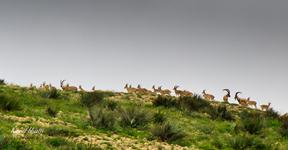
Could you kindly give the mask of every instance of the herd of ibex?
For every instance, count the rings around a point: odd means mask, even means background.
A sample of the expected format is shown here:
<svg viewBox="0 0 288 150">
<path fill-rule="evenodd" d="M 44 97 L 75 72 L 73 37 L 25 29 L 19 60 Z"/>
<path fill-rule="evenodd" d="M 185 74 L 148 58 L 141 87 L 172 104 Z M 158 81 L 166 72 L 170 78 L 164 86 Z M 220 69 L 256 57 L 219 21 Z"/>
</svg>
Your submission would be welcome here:
<svg viewBox="0 0 288 150">
<path fill-rule="evenodd" d="M 163 95 L 170 95 L 172 92 L 170 90 L 166 89 L 162 89 L 161 85 L 157 88 L 156 89 L 154 84 L 152 87 L 153 91 L 143 88 L 139 85 L 135 88 L 130 85 L 126 84 L 124 88 L 126 89 L 128 93 L 132 93 L 145 94 L 153 93 Z M 251 100 L 249 96 L 246 100 L 246 98 L 241 98 L 237 95 L 242 93 L 240 92 L 236 92 L 234 99 L 237 101 L 238 101 L 239 105 L 247 107 L 252 106 L 255 108 L 257 108 L 257 102 L 253 100 Z M 173 89 L 176 96 L 193 96 L 193 93 L 189 91 L 185 90 L 178 90 L 179 86 L 174 86 Z M 215 98 L 215 96 L 206 92 L 206 90 L 204 90 L 202 91 L 203 97 L 204 99 L 209 100 L 214 100 Z M 227 92 L 223 97 L 223 101 L 227 103 L 229 103 L 228 101 L 231 96 L 231 93 L 229 89 L 224 89 L 222 90 Z M 271 103 L 268 103 L 268 105 L 260 105 L 261 110 L 266 111 L 269 109 Z"/>
<path fill-rule="evenodd" d="M 130 85 L 126 84 L 124 88 L 125 89 L 126 89 L 128 93 L 145 94 L 157 94 L 165 96 L 166 95 L 171 95 L 172 91 L 168 89 L 162 89 L 162 85 L 157 88 L 153 85 L 151 90 L 146 89 L 141 87 L 140 84 L 135 88 Z M 257 106 L 257 102 L 255 100 L 251 100 L 250 97 L 246 98 L 242 98 L 238 95 L 242 93 L 240 92 L 236 92 L 234 99 L 239 103 L 239 105 L 246 107 L 253 106 L 256 110 Z M 78 91 L 85 92 L 87 91 L 83 89 L 81 85 L 77 88 L 76 86 L 71 86 L 67 83 L 68 84 L 64 85 L 65 80 L 61 80 L 60 83 L 60 87 L 61 87 L 63 91 L 70 91 L 74 92 Z M 185 90 L 178 90 L 179 86 L 174 86 L 173 88 L 175 95 L 180 97 L 187 96 L 193 96 L 193 93 L 189 91 Z M 231 97 L 231 93 L 229 89 L 223 89 L 226 93 L 223 97 L 223 101 L 227 103 L 229 103 L 229 98 Z M 209 100 L 214 100 L 215 96 L 206 92 L 206 90 L 202 90 L 203 97 L 204 99 Z M 55 87 L 50 84 L 48 86 L 44 81 L 40 86 L 41 89 L 45 89 L 47 90 L 52 89 L 56 89 L 56 87 Z M 269 101 L 268 105 L 260 105 L 261 110 L 263 111 L 267 111 L 271 104 Z M 30 83 L 30 88 L 34 88 L 36 87 L 31 84 Z M 95 91 L 95 86 L 93 86 L 91 91 Z"/>
</svg>

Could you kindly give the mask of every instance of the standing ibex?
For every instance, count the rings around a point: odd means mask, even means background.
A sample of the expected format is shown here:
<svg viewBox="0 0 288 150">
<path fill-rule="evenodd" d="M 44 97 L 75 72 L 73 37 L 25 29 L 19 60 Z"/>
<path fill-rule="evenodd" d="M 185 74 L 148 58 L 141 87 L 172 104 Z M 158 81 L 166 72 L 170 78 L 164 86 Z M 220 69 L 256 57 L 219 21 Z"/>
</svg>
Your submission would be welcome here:
<svg viewBox="0 0 288 150">
<path fill-rule="evenodd" d="M 176 89 L 180 86 L 174 86 L 173 89 L 177 97 L 178 96 L 183 96 L 184 94 L 185 93 L 181 90 Z"/>
<path fill-rule="evenodd" d="M 193 95 L 193 93 L 189 91 L 183 90 L 185 91 L 183 91 L 185 96 L 189 96 L 192 97 Z"/>
<path fill-rule="evenodd" d="M 38 88 L 31 83 L 30 84 L 30 85 L 28 89 L 30 90 L 34 90 Z"/>
<path fill-rule="evenodd" d="M 222 90 L 227 92 L 227 94 L 223 96 L 223 101 L 227 103 L 229 103 L 228 100 L 231 96 L 230 94 L 230 90 L 228 89 L 224 89 Z"/>
<path fill-rule="evenodd" d="M 269 101 L 268 105 L 260 105 L 262 111 L 265 111 L 263 110 L 267 111 L 269 108 L 271 104 Z"/>
<path fill-rule="evenodd" d="M 193 96 L 193 93 L 189 91 L 184 90 L 180 90 L 176 89 L 180 86 L 174 86 L 174 88 L 173 89 L 177 97 L 178 96 Z"/>
<path fill-rule="evenodd" d="M 60 84 L 61 88 L 65 91 L 77 91 L 78 90 L 77 87 L 73 86 L 69 86 L 69 85 L 68 83 L 65 87 L 64 84 L 65 80 L 60 80 Z"/>
<path fill-rule="evenodd" d="M 137 92 L 141 94 L 152 94 L 153 92 L 145 88 L 142 88 L 140 84 L 138 84 L 137 88 Z"/>
<path fill-rule="evenodd" d="M 255 106 L 253 107 L 257 108 L 257 102 L 252 100 L 251 101 L 249 96 L 247 99 L 247 105 L 250 106 Z"/>
<path fill-rule="evenodd" d="M 204 99 L 209 100 L 214 100 L 215 96 L 211 94 L 206 93 L 206 90 L 203 90 L 202 94 L 203 94 Z"/>
<path fill-rule="evenodd" d="M 92 91 L 95 91 L 96 90 L 94 85 L 92 88 Z"/>
<path fill-rule="evenodd" d="M 136 92 L 137 89 L 132 87 L 130 84 L 129 88 L 127 83 L 124 88 L 125 89 L 126 89 L 128 93 L 132 93 Z"/>
<path fill-rule="evenodd" d="M 82 92 L 87 92 L 81 87 L 83 86 L 79 85 L 79 90 Z"/>
<path fill-rule="evenodd" d="M 153 85 L 152 88 L 155 94 L 160 94 L 160 90 L 155 88 L 155 85 Z"/>
<path fill-rule="evenodd" d="M 241 98 L 237 95 L 243 93 L 241 92 L 236 92 L 234 99 L 237 100 L 239 104 L 243 106 L 247 106 L 247 99 Z"/>
<path fill-rule="evenodd" d="M 162 86 L 159 86 L 158 89 L 160 91 L 161 95 L 170 95 L 171 93 L 171 91 L 167 89 L 163 89 L 162 91 Z"/>
<path fill-rule="evenodd" d="M 47 90 L 49 90 L 49 85 L 47 85 L 45 81 L 40 85 L 40 89 Z"/>
</svg>

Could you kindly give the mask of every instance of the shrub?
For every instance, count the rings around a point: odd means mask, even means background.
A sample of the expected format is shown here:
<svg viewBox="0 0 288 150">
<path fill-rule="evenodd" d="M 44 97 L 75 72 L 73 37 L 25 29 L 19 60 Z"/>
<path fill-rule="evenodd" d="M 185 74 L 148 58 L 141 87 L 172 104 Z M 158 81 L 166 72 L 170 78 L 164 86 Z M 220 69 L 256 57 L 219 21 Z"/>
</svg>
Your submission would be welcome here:
<svg viewBox="0 0 288 150">
<path fill-rule="evenodd" d="M 212 123 L 212 125 L 210 124 L 208 125 L 203 125 L 197 126 L 197 129 L 203 133 L 208 134 L 206 135 L 212 134 L 215 129 L 215 127 Z"/>
<path fill-rule="evenodd" d="M 218 149 L 223 149 L 224 145 L 224 142 L 222 141 L 218 138 L 214 138 L 212 142 L 210 143 Z"/>
<path fill-rule="evenodd" d="M 252 147 L 253 143 L 253 138 L 249 136 L 245 135 L 239 135 L 241 136 L 237 136 L 230 141 L 231 147 L 235 150 L 244 150 L 249 148 Z"/>
<path fill-rule="evenodd" d="M 59 96 L 59 94 L 56 88 L 53 88 L 49 90 L 48 94 L 48 98 L 53 99 L 57 99 Z"/>
<path fill-rule="evenodd" d="M 158 124 L 154 126 L 151 130 L 152 135 L 162 141 L 166 141 L 170 142 L 174 141 L 179 140 L 185 137 L 185 135 L 182 131 L 177 129 L 171 125 L 167 123 L 163 124 Z"/>
<path fill-rule="evenodd" d="M 211 117 L 213 119 L 218 119 L 232 121 L 234 120 L 234 117 L 233 117 L 231 112 L 228 111 L 225 105 L 221 105 L 219 106 L 215 107 L 217 108 L 211 107 L 211 109 L 207 109 L 208 113 Z"/>
<path fill-rule="evenodd" d="M 167 119 L 164 113 L 163 113 L 159 111 L 153 115 L 153 122 L 157 124 L 161 124 L 164 123 Z"/>
<path fill-rule="evenodd" d="M 57 99 L 60 95 L 57 89 L 56 88 L 52 88 L 50 89 L 44 90 L 40 92 L 42 97 L 45 98 L 53 99 Z"/>
<path fill-rule="evenodd" d="M 49 106 L 46 110 L 46 112 L 49 116 L 54 117 L 56 117 L 58 113 L 58 110 L 56 108 Z"/>
<path fill-rule="evenodd" d="M 59 137 L 57 137 L 53 138 L 47 139 L 46 143 L 47 141 L 47 145 L 48 144 L 54 147 L 59 147 L 65 145 L 69 145 L 68 141 L 63 138 Z"/>
<path fill-rule="evenodd" d="M 1 94 L 0 95 L 0 108 L 3 110 L 10 111 L 14 110 L 18 110 L 22 107 L 20 107 L 20 103 L 19 100 L 14 97 L 9 96 Z"/>
<path fill-rule="evenodd" d="M 245 111 L 241 113 L 240 116 L 242 118 L 241 120 L 241 124 L 239 126 L 241 129 L 246 131 L 250 133 L 251 134 L 259 134 L 262 129 L 264 128 L 264 124 L 263 117 L 258 113 L 253 113 Z"/>
<path fill-rule="evenodd" d="M 91 107 L 90 109 L 89 107 L 89 113 L 92 123 L 92 125 L 96 127 L 97 128 L 113 129 L 116 121 L 116 118 L 114 114 L 113 113 L 102 108 L 95 107 Z"/>
<path fill-rule="evenodd" d="M 82 94 L 81 99 L 80 101 L 82 102 L 80 103 L 87 107 L 90 107 L 94 105 L 99 104 L 103 102 L 105 97 L 108 96 L 110 96 L 114 93 L 109 92 L 95 91 L 93 92 L 86 92 Z"/>
<path fill-rule="evenodd" d="M 0 132 L 0 149 L 3 149 L 4 143 L 4 134 L 3 136 L 1 129 Z"/>
<path fill-rule="evenodd" d="M 134 106 L 129 106 L 131 107 L 127 107 L 124 109 L 120 109 L 120 115 L 121 119 L 120 122 L 122 126 L 126 126 L 134 128 L 139 127 L 144 127 L 148 124 L 150 120 L 150 116 L 149 116 L 148 112 L 143 109 L 139 108 L 137 108 Z"/>
<path fill-rule="evenodd" d="M 283 123 L 279 131 L 283 138 L 284 137 L 288 137 L 288 120 L 284 120 L 286 121 L 283 121 Z"/>
<path fill-rule="evenodd" d="M 4 79 L 0 79 L 0 85 L 5 85 L 5 80 Z"/>
<path fill-rule="evenodd" d="M 76 132 L 69 129 L 68 129 L 61 127 L 49 127 L 45 129 L 44 133 L 50 136 L 78 136 L 78 134 Z"/>
<path fill-rule="evenodd" d="M 1 150 L 4 149 L 10 150 L 11 149 L 16 150 L 20 149 L 23 150 L 27 150 L 32 148 L 29 148 L 27 144 L 23 141 L 20 140 L 20 139 L 12 137 L 4 137 L 3 135 L 1 140 L 0 138 L 0 148 Z"/>
<path fill-rule="evenodd" d="M 210 109 L 212 107 L 208 101 L 202 99 L 201 96 L 197 95 L 195 95 L 191 97 L 180 97 L 178 101 L 178 106 L 182 109 L 184 109 L 190 111 L 199 111 L 207 109 Z"/>
<path fill-rule="evenodd" d="M 157 98 L 153 100 L 153 105 L 158 106 L 171 107 L 176 106 L 176 101 L 173 97 L 169 96 L 163 96 L 159 95 L 156 97 Z"/>
<path fill-rule="evenodd" d="M 117 108 L 118 104 L 117 102 L 110 100 L 109 100 L 105 102 L 106 109 L 107 107 L 108 109 L 113 111 Z"/>
<path fill-rule="evenodd" d="M 237 135 L 236 137 L 230 140 L 230 145 L 234 150 L 238 150 L 255 149 L 268 150 L 272 149 L 272 148 L 271 144 L 268 143 L 266 144 L 261 140 L 255 137 L 247 135 Z"/>
<path fill-rule="evenodd" d="M 280 114 L 272 108 L 270 109 L 268 109 L 265 113 L 266 117 L 276 119 L 280 119 Z"/>
</svg>

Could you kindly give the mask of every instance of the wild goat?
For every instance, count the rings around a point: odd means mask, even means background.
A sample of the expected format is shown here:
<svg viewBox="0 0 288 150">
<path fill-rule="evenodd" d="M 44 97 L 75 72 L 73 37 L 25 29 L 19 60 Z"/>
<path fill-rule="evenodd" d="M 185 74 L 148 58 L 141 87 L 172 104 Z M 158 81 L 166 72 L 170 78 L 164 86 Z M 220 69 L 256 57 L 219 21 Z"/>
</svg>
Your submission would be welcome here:
<svg viewBox="0 0 288 150">
<path fill-rule="evenodd" d="M 157 89 L 156 90 L 155 85 L 153 85 L 152 88 L 155 94 L 161 94 L 159 89 Z"/>
<path fill-rule="evenodd" d="M 40 89 L 47 90 L 49 90 L 49 85 L 46 85 L 46 82 L 44 82 L 40 85 Z"/>
<path fill-rule="evenodd" d="M 247 105 L 250 106 L 255 106 L 253 107 L 257 108 L 257 102 L 252 100 L 251 101 L 249 96 L 247 99 Z"/>
<path fill-rule="evenodd" d="M 92 89 L 92 91 L 95 91 L 95 86 L 93 86 Z"/>
<path fill-rule="evenodd" d="M 143 89 L 139 83 L 137 87 L 137 92 L 141 94 L 146 94 L 152 92 L 148 90 L 144 88 Z"/>
<path fill-rule="evenodd" d="M 178 96 L 193 96 L 193 93 L 185 90 L 180 90 L 176 89 L 180 86 L 174 86 L 174 88 L 173 89 L 177 97 Z"/>
<path fill-rule="evenodd" d="M 60 80 L 60 85 L 63 91 L 77 91 L 78 90 L 77 87 L 73 86 L 69 86 L 69 85 L 68 83 L 65 87 L 64 84 L 65 80 Z"/>
<path fill-rule="evenodd" d="M 192 97 L 193 95 L 193 93 L 189 91 L 184 90 L 183 93 L 184 91 L 184 96 L 187 96 L 190 97 L 188 96 Z"/>
<path fill-rule="evenodd" d="M 177 97 L 178 96 L 184 96 L 184 92 L 181 90 L 176 89 L 180 86 L 174 86 L 173 89 Z"/>
<path fill-rule="evenodd" d="M 239 104 L 243 106 L 247 106 L 247 99 L 241 98 L 237 95 L 243 93 L 241 92 L 236 92 L 234 99 L 237 100 Z"/>
<path fill-rule="evenodd" d="M 228 89 L 224 89 L 222 90 L 227 92 L 227 94 L 223 96 L 223 101 L 227 103 L 229 103 L 228 100 L 231 96 L 230 94 L 230 90 Z"/>
<path fill-rule="evenodd" d="M 206 93 L 206 90 L 203 90 L 202 94 L 203 94 L 204 99 L 209 100 L 214 100 L 215 96 L 211 94 Z"/>
<path fill-rule="evenodd" d="M 171 93 L 171 91 L 167 89 L 163 89 L 162 91 L 162 86 L 159 86 L 158 89 L 160 91 L 161 95 L 170 95 Z"/>
<path fill-rule="evenodd" d="M 265 111 L 263 110 L 267 111 L 269 108 L 271 104 L 269 101 L 268 105 L 260 105 L 262 111 Z"/>
<path fill-rule="evenodd" d="M 283 114 L 285 115 L 280 116 L 280 120 L 285 121 L 287 120 L 288 122 L 288 113 Z"/>
<path fill-rule="evenodd" d="M 138 90 L 137 89 L 132 87 L 130 84 L 129 88 L 127 83 L 124 88 L 125 89 L 126 89 L 128 93 L 134 93 Z"/>
<path fill-rule="evenodd" d="M 79 85 L 79 90 L 82 92 L 87 92 L 81 87 L 83 86 Z"/>
</svg>

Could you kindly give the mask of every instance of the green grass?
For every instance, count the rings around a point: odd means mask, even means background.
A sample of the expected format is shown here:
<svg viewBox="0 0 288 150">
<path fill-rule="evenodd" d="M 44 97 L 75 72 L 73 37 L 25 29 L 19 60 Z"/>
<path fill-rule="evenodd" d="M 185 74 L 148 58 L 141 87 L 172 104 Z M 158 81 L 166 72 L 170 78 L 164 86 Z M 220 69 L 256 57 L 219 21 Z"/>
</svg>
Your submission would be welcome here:
<svg viewBox="0 0 288 150">
<path fill-rule="evenodd" d="M 237 106 L 225 104 L 225 109 L 220 102 L 213 102 L 213 106 L 222 106 L 216 110 L 216 115 L 207 113 L 206 108 L 212 108 L 211 103 L 203 100 L 198 97 L 190 98 L 182 98 L 180 103 L 176 97 L 160 98 L 158 96 L 157 103 L 143 103 L 146 96 L 142 96 L 130 94 L 125 94 L 115 97 L 116 93 L 98 91 L 92 94 L 86 93 L 78 93 L 58 91 L 57 97 L 53 98 L 45 97 L 38 89 L 30 90 L 26 88 L 13 85 L 0 85 L 0 94 L 5 96 L 5 101 L 9 101 L 15 98 L 19 104 L 16 109 L 0 109 L 0 129 L 2 137 L 5 137 L 5 146 L 0 144 L 5 149 L 81 149 L 101 149 L 96 145 L 83 144 L 73 142 L 69 139 L 87 135 L 111 136 L 115 134 L 124 137 L 138 140 L 140 143 L 146 140 L 160 140 L 179 145 L 202 149 L 231 149 L 245 145 L 252 146 L 246 139 L 252 139 L 253 145 L 264 149 L 275 148 L 284 149 L 288 149 L 288 142 L 287 137 L 282 136 L 280 131 L 282 124 L 278 119 L 277 113 L 271 111 L 268 115 L 257 110 L 242 108 Z M 16 127 L 35 127 L 44 129 L 43 135 L 30 135 L 25 138 L 13 138 L 11 130 Z M 169 140 L 168 135 L 157 133 L 155 129 L 171 129 L 158 127 L 166 125 L 168 123 L 176 130 L 186 135 L 176 140 Z M 103 110 L 102 114 L 103 118 L 99 121 L 100 125 L 95 126 L 89 115 L 88 107 L 96 106 Z M 259 113 L 263 118 L 260 131 L 257 128 L 255 133 L 245 129 L 245 125 L 254 129 L 254 125 L 257 127 L 251 120 L 253 113 Z M 112 127 L 106 126 L 107 118 L 112 117 L 115 119 Z M 49 107 L 57 109 L 57 115 L 46 113 Z M 10 117 L 31 118 L 24 121 L 14 120 Z M 234 130 L 236 126 L 243 126 L 238 131 Z M 114 147 L 109 143 L 103 141 L 109 147 Z M 245 110 L 252 114 L 240 113 Z M 151 100 L 157 96 L 150 96 Z M 234 116 L 231 119 L 229 115 Z M 154 136 L 152 131 L 154 128 Z M 162 139 L 159 135 L 163 135 Z"/>
</svg>

